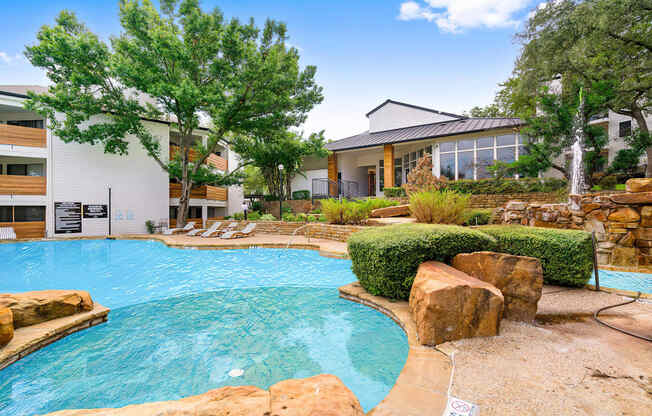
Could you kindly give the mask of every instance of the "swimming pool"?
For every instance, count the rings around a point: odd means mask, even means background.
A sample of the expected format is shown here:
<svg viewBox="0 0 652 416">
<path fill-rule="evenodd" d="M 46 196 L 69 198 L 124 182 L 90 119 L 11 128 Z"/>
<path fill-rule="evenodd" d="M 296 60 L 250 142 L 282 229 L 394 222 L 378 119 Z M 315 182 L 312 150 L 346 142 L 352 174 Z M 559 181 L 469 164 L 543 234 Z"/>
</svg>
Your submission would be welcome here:
<svg viewBox="0 0 652 416">
<path fill-rule="evenodd" d="M 158 242 L 141 241 L 83 240 L 79 241 L 0 244 L 0 260 L 5 266 L 0 271 L 0 293 L 59 288 L 88 290 L 96 301 L 112 309 L 108 323 L 73 334 L 0 371 L 0 415 L 18 415 L 49 412 L 65 408 L 119 407 L 134 403 L 175 399 L 228 385 L 253 385 L 264 388 L 284 379 L 306 377 L 322 373 L 335 374 L 356 394 L 366 412 L 386 397 L 407 359 L 408 345 L 405 335 L 398 325 L 377 311 L 339 298 L 336 288 L 355 280 L 349 261 L 322 257 L 315 251 L 271 249 L 224 250 L 183 250 L 170 248 Z"/>
<path fill-rule="evenodd" d="M 640 292 L 648 294 L 652 294 L 652 274 L 621 271 L 607 270 L 600 269 L 599 274 L 600 286 L 602 287 L 629 291 L 632 292 Z M 588 283 L 589 285 L 595 285 L 595 272 Z"/>
</svg>

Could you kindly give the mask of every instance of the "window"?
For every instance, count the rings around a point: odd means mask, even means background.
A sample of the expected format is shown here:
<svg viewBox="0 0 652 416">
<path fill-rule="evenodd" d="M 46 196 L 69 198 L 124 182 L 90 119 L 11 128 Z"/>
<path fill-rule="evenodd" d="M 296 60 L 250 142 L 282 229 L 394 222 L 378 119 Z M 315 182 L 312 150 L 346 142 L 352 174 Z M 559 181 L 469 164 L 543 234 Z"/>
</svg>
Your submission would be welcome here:
<svg viewBox="0 0 652 416">
<path fill-rule="evenodd" d="M 43 120 L 16 120 L 14 121 L 7 121 L 8 126 L 9 125 L 27 127 L 34 128 L 43 129 L 44 125 Z"/>
<path fill-rule="evenodd" d="M 7 166 L 7 174 L 9 175 L 13 175 L 26 176 L 27 174 L 27 165 L 23 164 L 10 164 L 8 165 Z"/>
<path fill-rule="evenodd" d="M 440 153 L 440 174 L 450 180 L 455 180 L 455 153 Z"/>
<path fill-rule="evenodd" d="M 171 219 L 175 219 L 177 218 L 178 208 L 177 206 L 170 206 L 169 209 L 169 218 Z"/>
<path fill-rule="evenodd" d="M 196 219 L 198 218 L 202 218 L 202 208 L 200 205 L 199 207 L 195 206 L 190 206 L 189 209 L 188 218 L 192 218 Z"/>
<path fill-rule="evenodd" d="M 487 138 L 479 138 L 477 141 L 477 147 L 480 148 L 493 148 L 494 146 L 494 139 L 493 137 L 489 137 Z"/>
<path fill-rule="evenodd" d="M 378 177 L 379 185 L 379 190 L 382 192 L 384 188 L 384 160 L 379 160 L 379 167 L 378 171 L 379 173 Z"/>
<path fill-rule="evenodd" d="M 44 176 L 43 173 L 43 165 L 39 164 L 28 164 L 26 170 L 27 177 L 28 176 Z"/>
<path fill-rule="evenodd" d="M 496 139 L 497 146 L 513 146 L 516 144 L 515 141 L 515 135 L 511 134 L 509 135 L 505 135 L 497 136 Z"/>
<path fill-rule="evenodd" d="M 471 149 L 471 151 L 464 151 L 458 152 L 458 161 L 457 165 L 458 167 L 458 179 L 474 179 L 474 153 Z"/>
<path fill-rule="evenodd" d="M 12 208 L 11 206 L 0 206 L 0 222 L 11 222 L 13 221 Z"/>
<path fill-rule="evenodd" d="M 395 163 L 394 170 L 394 186 L 398 187 L 402 185 L 402 158 L 395 158 L 394 163 Z"/>
<path fill-rule="evenodd" d="M 506 163 L 510 163 L 515 161 L 515 147 L 511 146 L 513 147 L 508 147 L 498 148 L 497 151 L 497 160 Z"/>
<path fill-rule="evenodd" d="M 479 149 L 477 152 L 477 179 L 482 179 L 489 178 L 492 176 L 487 169 L 488 166 L 492 165 L 494 160 L 493 149 Z"/>
<path fill-rule="evenodd" d="M 619 123 L 619 137 L 626 137 L 631 135 L 631 120 L 627 120 L 629 121 L 624 121 Z"/>
<path fill-rule="evenodd" d="M 45 221 L 45 206 L 14 206 L 14 222 L 26 222 Z"/>
<path fill-rule="evenodd" d="M 216 207 L 207 207 L 207 218 L 216 218 L 219 216 L 218 213 L 218 208 Z"/>
</svg>

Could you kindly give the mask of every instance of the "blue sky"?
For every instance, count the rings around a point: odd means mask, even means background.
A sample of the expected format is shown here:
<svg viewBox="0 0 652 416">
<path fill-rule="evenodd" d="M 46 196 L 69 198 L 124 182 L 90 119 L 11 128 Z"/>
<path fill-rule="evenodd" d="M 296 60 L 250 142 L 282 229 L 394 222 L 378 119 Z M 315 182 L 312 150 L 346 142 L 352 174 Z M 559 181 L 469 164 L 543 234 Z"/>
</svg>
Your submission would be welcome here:
<svg viewBox="0 0 652 416">
<path fill-rule="evenodd" d="M 317 80 L 324 88 L 325 101 L 311 112 L 304 128 L 306 133 L 325 129 L 328 139 L 338 139 L 364 131 L 367 127 L 365 113 L 388 98 L 459 114 L 475 105 L 484 105 L 491 102 L 498 85 L 510 75 L 519 48 L 513 38 L 527 16 L 539 2 L 530 0 L 351 0 L 311 1 L 289 0 L 202 0 L 202 6 L 207 9 L 217 6 L 229 17 L 254 18 L 261 25 L 267 17 L 287 22 L 291 44 L 299 48 L 303 64 L 317 65 Z M 0 84 L 47 84 L 45 76 L 22 57 L 24 46 L 33 42 L 41 24 L 52 24 L 57 13 L 64 8 L 75 11 L 91 30 L 105 38 L 120 31 L 117 0 L 76 0 L 62 1 L 23 0 L 14 7 L 4 7 L 3 24 L 0 32 Z"/>
</svg>

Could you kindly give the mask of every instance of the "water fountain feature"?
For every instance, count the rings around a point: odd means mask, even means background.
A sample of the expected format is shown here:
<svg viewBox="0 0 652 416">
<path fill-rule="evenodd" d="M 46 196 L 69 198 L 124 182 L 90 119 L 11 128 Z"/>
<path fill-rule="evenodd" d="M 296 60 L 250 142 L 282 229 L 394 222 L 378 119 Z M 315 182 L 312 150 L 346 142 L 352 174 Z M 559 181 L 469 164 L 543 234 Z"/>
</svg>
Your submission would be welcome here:
<svg viewBox="0 0 652 416">
<path fill-rule="evenodd" d="M 580 209 L 581 194 L 585 193 L 588 189 L 586 181 L 584 166 L 584 151 L 583 147 L 584 135 L 584 111 L 583 113 L 584 103 L 582 93 L 582 89 L 580 89 L 579 98 L 579 105 L 573 121 L 572 129 L 573 137 L 571 171 L 571 183 L 569 199 L 569 204 L 574 211 Z"/>
</svg>

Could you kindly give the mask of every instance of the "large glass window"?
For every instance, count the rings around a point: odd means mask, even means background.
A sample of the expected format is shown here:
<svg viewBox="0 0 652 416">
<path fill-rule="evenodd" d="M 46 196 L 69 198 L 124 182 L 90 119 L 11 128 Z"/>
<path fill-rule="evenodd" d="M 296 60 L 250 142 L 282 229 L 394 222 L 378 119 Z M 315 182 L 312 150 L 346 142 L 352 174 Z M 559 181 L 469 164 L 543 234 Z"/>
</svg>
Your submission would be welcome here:
<svg viewBox="0 0 652 416">
<path fill-rule="evenodd" d="M 448 152 L 455 151 L 456 149 L 456 142 L 445 142 L 440 144 L 440 152 Z"/>
<path fill-rule="evenodd" d="M 474 147 L 474 143 L 475 141 L 471 139 L 472 140 L 460 140 L 458 143 L 458 151 L 465 150 L 473 149 Z"/>
<path fill-rule="evenodd" d="M 497 150 L 497 160 L 502 162 L 509 163 L 514 162 L 515 160 L 515 147 L 506 147 L 500 148 L 500 146 Z"/>
<path fill-rule="evenodd" d="M 508 134 L 510 135 L 505 135 L 497 136 L 496 139 L 497 146 L 513 146 L 516 144 L 515 141 L 515 135 L 513 134 Z"/>
<path fill-rule="evenodd" d="M 487 167 L 493 164 L 493 149 L 479 149 L 477 152 L 477 179 L 482 179 L 489 178 L 492 176 L 487 169 Z"/>
<path fill-rule="evenodd" d="M 23 164 L 11 164 L 7 165 L 7 174 L 10 175 L 26 176 L 27 172 L 27 165 Z"/>
<path fill-rule="evenodd" d="M 440 153 L 440 175 L 445 177 L 451 180 L 455 180 L 455 153 Z"/>
<path fill-rule="evenodd" d="M 45 206 L 14 206 L 14 222 L 26 222 L 45 221 Z"/>
<path fill-rule="evenodd" d="M 0 206 L 0 222 L 12 222 L 13 215 L 12 214 L 12 207 L 10 206 Z"/>
<path fill-rule="evenodd" d="M 398 187 L 402 185 L 402 158 L 395 158 L 394 163 L 395 163 L 394 170 L 394 186 Z"/>
<path fill-rule="evenodd" d="M 378 176 L 379 186 L 379 191 L 381 191 L 382 192 L 384 188 L 384 160 L 379 160 L 379 172 Z"/>
<path fill-rule="evenodd" d="M 474 179 L 474 155 L 473 151 L 465 151 L 463 152 L 458 152 L 458 179 Z"/>
<path fill-rule="evenodd" d="M 479 138 L 477 141 L 477 147 L 480 148 L 493 148 L 494 144 L 494 138 L 492 137 L 488 137 L 486 138 Z"/>
</svg>

